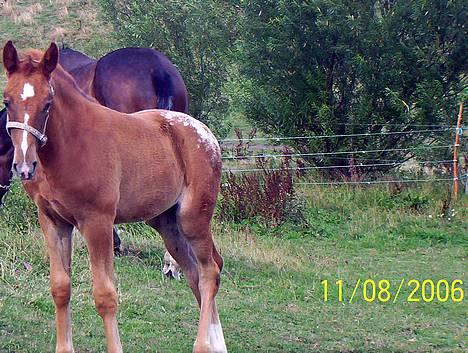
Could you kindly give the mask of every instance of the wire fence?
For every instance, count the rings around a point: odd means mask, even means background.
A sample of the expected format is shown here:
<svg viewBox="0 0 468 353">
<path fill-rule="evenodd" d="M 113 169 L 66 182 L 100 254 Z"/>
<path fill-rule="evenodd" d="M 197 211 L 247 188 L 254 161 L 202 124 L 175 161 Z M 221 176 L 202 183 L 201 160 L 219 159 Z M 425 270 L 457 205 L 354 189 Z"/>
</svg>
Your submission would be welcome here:
<svg viewBox="0 0 468 353">
<path fill-rule="evenodd" d="M 271 168 L 265 168 L 270 171 L 291 170 L 299 171 L 306 170 L 336 169 L 347 168 L 353 167 L 348 165 L 333 165 L 329 166 L 315 166 L 299 167 Z M 395 166 L 402 165 L 402 161 L 393 161 L 389 163 L 374 163 L 368 164 L 360 163 L 352 165 L 355 167 L 372 167 Z M 260 172 L 266 169 L 264 168 L 245 168 L 243 169 L 225 169 L 222 171 L 227 172 L 237 173 L 248 172 Z M 453 160 L 438 160 L 434 161 L 415 161 L 414 163 L 418 165 L 435 165 L 445 163 L 453 163 Z"/>
<path fill-rule="evenodd" d="M 432 124 L 413 124 L 381 123 L 338 123 L 335 125 L 344 126 L 352 126 L 367 127 L 374 128 L 379 127 L 384 128 L 393 127 L 397 127 L 401 129 L 412 128 L 446 128 L 450 129 L 451 128 L 455 129 L 458 126 L 454 125 Z M 254 128 L 250 125 L 247 124 L 243 125 L 236 125 L 236 128 L 246 130 Z M 463 129 L 467 126 L 461 126 Z"/>
<path fill-rule="evenodd" d="M 420 150 L 441 149 L 455 147 L 455 145 L 442 145 L 426 146 L 403 148 L 386 149 L 364 150 L 343 151 L 329 152 L 300 153 L 282 154 L 262 154 L 256 155 L 234 156 L 224 156 L 221 158 L 225 160 L 234 159 L 243 159 L 266 158 L 281 158 L 288 157 L 321 156 L 328 156 L 348 154 L 362 154 L 371 153 L 390 152 L 413 151 Z"/>
<path fill-rule="evenodd" d="M 304 136 L 277 137 L 262 137 L 244 138 L 240 138 L 224 139 L 220 141 L 221 143 L 226 142 L 233 142 L 256 141 L 274 141 L 297 140 L 310 140 L 319 139 L 351 137 L 362 137 L 377 136 L 400 135 L 412 135 L 422 133 L 429 133 L 442 132 L 452 130 L 452 128 L 441 128 L 439 129 L 413 130 L 409 131 L 395 131 L 372 133 L 365 133 L 343 134 L 324 135 Z"/>
<path fill-rule="evenodd" d="M 346 160 L 351 163 L 319 166 L 315 165 L 305 166 L 301 164 L 294 166 L 267 167 L 263 165 L 259 167 L 237 166 L 232 166 L 223 169 L 223 173 L 259 173 L 267 171 L 295 171 L 300 172 L 318 170 L 339 170 L 355 168 L 363 168 L 372 169 L 385 168 L 389 169 L 400 166 L 414 157 L 414 151 L 431 151 L 459 147 L 460 144 L 449 144 L 447 145 L 438 145 L 418 146 L 403 148 L 395 148 L 322 152 L 278 153 L 272 153 L 226 155 L 221 158 L 226 161 L 238 162 L 242 160 L 276 159 L 294 159 L 301 160 L 307 157 L 319 157 Z M 397 135 L 431 134 L 452 131 L 457 133 L 462 137 L 462 128 L 447 125 L 413 124 L 408 125 L 394 124 L 374 124 L 344 123 L 339 125 L 355 126 L 390 127 L 399 127 L 400 131 L 390 131 L 306 136 L 235 138 L 224 139 L 219 142 L 227 144 L 248 142 L 247 149 L 251 147 L 250 142 L 275 142 L 299 140 L 330 139 L 337 138 L 370 137 Z M 363 184 L 367 185 L 376 184 L 407 183 L 452 182 L 468 179 L 466 174 L 460 177 L 447 177 L 382 180 L 321 181 L 297 181 L 298 185 L 354 185 Z M 420 166 L 443 166 L 452 165 L 458 161 L 454 159 L 430 159 L 422 161 L 412 160 L 410 164 Z M 381 159 L 371 155 L 383 152 L 404 152 L 402 159 Z M 406 130 L 415 127 L 424 129 Z M 362 158 L 354 158 L 355 154 Z M 248 152 L 245 148 L 242 153 Z"/>
<path fill-rule="evenodd" d="M 444 178 L 422 179 L 412 179 L 390 180 L 371 180 L 351 181 L 347 181 L 315 182 L 297 182 L 298 185 L 346 185 L 348 184 L 353 185 L 364 184 L 368 185 L 375 184 L 381 184 L 404 183 L 420 183 L 443 182 L 452 182 L 467 179 L 468 175 L 461 177 L 453 178 L 455 177 L 449 178 Z"/>
</svg>

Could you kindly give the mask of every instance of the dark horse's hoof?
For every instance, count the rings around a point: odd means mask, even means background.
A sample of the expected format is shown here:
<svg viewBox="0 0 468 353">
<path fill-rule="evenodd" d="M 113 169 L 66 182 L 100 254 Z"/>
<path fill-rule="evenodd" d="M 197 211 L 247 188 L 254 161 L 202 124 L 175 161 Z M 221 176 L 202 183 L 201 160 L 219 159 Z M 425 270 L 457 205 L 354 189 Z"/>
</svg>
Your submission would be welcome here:
<svg viewBox="0 0 468 353">
<path fill-rule="evenodd" d="M 113 231 L 113 237 L 114 255 L 116 256 L 120 256 L 121 254 L 121 241 L 119 237 L 117 229 L 114 226 Z"/>
<path fill-rule="evenodd" d="M 163 274 L 170 278 L 177 279 L 175 280 L 180 280 L 181 278 L 182 271 L 181 271 L 180 267 L 174 258 L 170 255 L 168 251 L 166 251 L 164 257 L 164 261 Z"/>
</svg>

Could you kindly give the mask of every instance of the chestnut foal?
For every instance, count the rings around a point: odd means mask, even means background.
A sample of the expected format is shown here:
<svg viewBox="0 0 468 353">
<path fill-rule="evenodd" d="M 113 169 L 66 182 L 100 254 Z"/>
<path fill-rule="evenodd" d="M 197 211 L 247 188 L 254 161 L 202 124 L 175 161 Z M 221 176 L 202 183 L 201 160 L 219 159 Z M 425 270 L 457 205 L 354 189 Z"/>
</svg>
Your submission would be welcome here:
<svg viewBox="0 0 468 353">
<path fill-rule="evenodd" d="M 95 306 L 103 320 L 108 353 L 122 352 L 116 318 L 117 300 L 113 270 L 112 228 L 114 223 L 144 221 L 160 233 L 168 250 L 180 265 L 200 307 L 200 318 L 193 352 L 227 352 L 216 306 L 215 297 L 219 287 L 223 261 L 213 242 L 210 225 L 218 192 L 221 172 L 220 149 L 215 138 L 205 125 L 185 114 L 159 110 L 149 110 L 129 115 L 113 111 L 94 102 L 81 92 L 72 78 L 57 64 L 59 52 L 53 42 L 45 53 L 33 49 L 25 50 L 20 57 L 10 40 L 3 49 L 3 61 L 8 77 L 4 97 L 9 119 L 7 125 L 14 147 L 14 171 L 22 178 L 25 189 L 38 207 L 39 221 L 47 243 L 50 260 L 51 292 L 55 303 L 56 313 L 57 352 L 73 352 L 70 312 L 71 283 L 70 278 L 72 243 L 72 231 L 75 226 L 86 239 L 91 263 Z"/>
</svg>

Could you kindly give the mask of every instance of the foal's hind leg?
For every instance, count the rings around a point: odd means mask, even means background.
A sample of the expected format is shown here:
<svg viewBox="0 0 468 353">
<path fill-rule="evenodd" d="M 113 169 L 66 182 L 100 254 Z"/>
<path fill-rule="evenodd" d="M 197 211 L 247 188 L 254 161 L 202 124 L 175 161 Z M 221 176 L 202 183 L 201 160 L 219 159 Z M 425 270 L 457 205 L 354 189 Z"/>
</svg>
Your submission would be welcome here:
<svg viewBox="0 0 468 353">
<path fill-rule="evenodd" d="M 211 220 L 215 204 L 215 195 L 210 194 L 206 195 L 199 192 L 197 194 L 194 187 L 191 191 L 187 190 L 182 200 L 177 216 L 177 221 L 180 230 L 187 240 L 191 247 L 198 264 L 199 282 L 198 286 L 200 293 L 200 317 L 197 336 L 194 346 L 194 353 L 223 353 L 227 352 L 223 333 L 216 305 L 215 297 L 218 291 L 220 283 L 220 274 L 223 264 L 221 257 L 215 248 L 212 237 L 211 228 Z"/>
<path fill-rule="evenodd" d="M 39 221 L 47 243 L 50 265 L 50 277 L 51 293 L 55 304 L 57 341 L 56 344 L 56 353 L 73 353 L 72 335 L 72 331 L 70 315 L 70 310 L 71 284 L 70 275 L 72 244 L 72 234 L 73 226 L 65 222 L 56 219 L 52 220 L 43 211 L 39 210 Z"/>
</svg>

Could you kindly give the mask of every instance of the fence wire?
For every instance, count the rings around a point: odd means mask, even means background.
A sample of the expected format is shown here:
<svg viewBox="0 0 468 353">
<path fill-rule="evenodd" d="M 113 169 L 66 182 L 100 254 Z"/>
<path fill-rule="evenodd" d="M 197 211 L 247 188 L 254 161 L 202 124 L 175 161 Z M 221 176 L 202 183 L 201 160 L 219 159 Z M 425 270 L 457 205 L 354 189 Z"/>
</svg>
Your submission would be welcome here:
<svg viewBox="0 0 468 353">
<path fill-rule="evenodd" d="M 272 141 L 276 142 L 290 140 L 308 140 L 334 138 L 361 137 L 381 136 L 390 135 L 401 135 L 438 133 L 452 130 L 456 131 L 462 136 L 462 128 L 458 129 L 454 126 L 447 125 L 425 124 L 411 124 L 407 125 L 395 124 L 371 124 L 349 123 L 342 123 L 338 125 L 352 126 L 393 127 L 397 127 L 403 130 L 411 127 L 426 128 L 422 129 L 407 131 L 386 131 L 370 133 L 340 134 L 307 136 L 271 137 L 237 138 L 232 138 L 220 140 L 221 143 L 226 142 L 245 142 Z M 350 157 L 338 157 L 341 155 L 363 155 L 384 152 L 406 152 L 422 150 L 431 150 L 451 148 L 460 146 L 460 144 L 424 146 L 401 148 L 328 152 L 268 154 L 225 156 L 221 158 L 224 160 L 237 160 L 267 158 L 317 157 L 324 156 L 322 157 L 330 156 L 335 159 L 350 160 Z M 373 158 L 357 159 L 353 158 L 353 164 L 349 165 L 313 166 L 309 166 L 258 168 L 236 168 L 238 169 L 227 168 L 223 169 L 223 173 L 242 173 L 289 170 L 297 171 L 351 168 L 394 167 L 400 166 L 413 157 L 408 155 L 402 160 Z M 459 177 L 423 179 L 376 180 L 340 181 L 318 182 L 297 182 L 298 185 L 360 185 L 403 183 L 453 182 L 460 180 L 467 179 L 468 174 Z M 413 163 L 417 165 L 432 165 L 458 162 L 452 159 L 450 160 L 436 160 L 414 161 Z"/>
<path fill-rule="evenodd" d="M 255 168 L 247 169 L 249 168 L 241 169 L 231 169 L 229 168 L 223 169 L 223 172 L 228 173 L 228 172 L 237 173 L 268 171 L 295 170 L 293 171 L 311 170 L 334 169 L 346 168 L 347 169 L 355 167 L 360 167 L 358 168 L 367 167 L 395 166 L 400 165 L 406 161 L 393 161 L 390 163 L 377 163 L 365 164 L 361 163 L 350 165 L 343 165 L 321 166 L 293 167 L 281 168 Z M 438 160 L 436 161 L 415 161 L 414 163 L 419 165 L 430 164 L 453 163 L 453 160 Z"/>
<path fill-rule="evenodd" d="M 454 178 L 455 177 L 449 178 L 423 179 L 393 180 L 378 180 L 356 181 L 349 181 L 315 182 L 298 182 L 295 184 L 302 185 L 341 185 L 352 184 L 350 185 L 364 184 L 368 185 L 375 184 L 379 184 L 402 183 L 409 183 L 432 182 L 452 182 L 468 178 L 466 174 L 462 177 Z"/>
<path fill-rule="evenodd" d="M 442 132 L 452 130 L 452 128 L 444 128 L 440 129 L 413 130 L 409 131 L 394 131 L 374 133 L 366 133 L 344 134 L 323 135 L 307 136 L 301 136 L 279 137 L 264 137 L 242 138 L 238 138 L 226 139 L 220 140 L 221 143 L 226 142 L 233 142 L 256 141 L 273 141 L 296 140 L 303 140 L 324 139 L 331 138 L 354 137 L 383 136 L 388 135 L 405 135 L 423 133 L 427 133 Z"/>
<path fill-rule="evenodd" d="M 421 150 L 438 149 L 442 149 L 451 147 L 455 147 L 455 145 L 445 145 L 441 146 L 436 144 L 435 146 L 431 146 L 413 147 L 407 148 L 385 149 L 367 150 L 347 151 L 327 152 L 305 153 L 278 154 L 265 154 L 257 155 L 235 156 L 224 156 L 221 158 L 225 160 L 244 159 L 267 158 L 299 157 L 306 156 L 317 156 L 351 154 L 361 154 L 372 153 L 385 152 L 408 151 Z"/>
</svg>

